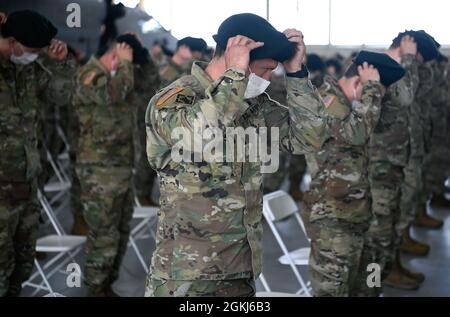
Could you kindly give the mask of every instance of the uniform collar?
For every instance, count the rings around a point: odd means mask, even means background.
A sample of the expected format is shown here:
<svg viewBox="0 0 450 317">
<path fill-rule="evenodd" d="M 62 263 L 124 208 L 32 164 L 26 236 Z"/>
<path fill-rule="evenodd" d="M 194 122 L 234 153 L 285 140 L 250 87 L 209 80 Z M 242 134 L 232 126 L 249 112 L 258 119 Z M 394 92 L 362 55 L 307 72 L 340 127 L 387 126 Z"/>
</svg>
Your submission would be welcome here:
<svg viewBox="0 0 450 317">
<path fill-rule="evenodd" d="M 197 61 L 193 63 L 191 70 L 191 75 L 195 77 L 199 82 L 203 89 L 206 90 L 213 82 L 213 81 L 208 74 L 207 74 L 205 70 L 209 63 Z"/>
<path fill-rule="evenodd" d="M 96 66 L 106 73 L 107 74 L 109 74 L 109 72 L 100 61 L 99 59 L 92 55 L 87 64 L 92 64 Z"/>
</svg>

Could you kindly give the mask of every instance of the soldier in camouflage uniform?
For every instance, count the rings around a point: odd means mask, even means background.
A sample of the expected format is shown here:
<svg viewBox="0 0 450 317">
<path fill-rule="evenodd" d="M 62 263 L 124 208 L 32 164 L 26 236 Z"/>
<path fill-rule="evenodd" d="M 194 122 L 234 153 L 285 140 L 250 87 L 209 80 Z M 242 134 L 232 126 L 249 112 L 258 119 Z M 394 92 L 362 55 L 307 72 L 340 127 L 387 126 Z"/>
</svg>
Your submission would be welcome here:
<svg viewBox="0 0 450 317">
<path fill-rule="evenodd" d="M 404 32 L 395 38 L 387 54 L 400 62 L 406 71 L 406 76 L 389 89 L 383 101 L 380 121 L 370 142 L 369 153 L 370 158 L 369 177 L 371 184 L 373 218 L 369 232 L 369 243 L 373 262 L 381 265 L 383 285 L 409 290 L 417 289 L 424 280 L 423 274 L 410 271 L 402 266 L 398 252 L 398 248 L 402 238 L 402 234 L 405 229 L 405 223 L 402 219 L 402 214 L 407 213 L 401 202 L 402 192 L 406 188 L 405 181 L 408 181 L 408 186 L 412 186 L 411 177 L 408 166 L 410 159 L 410 137 L 409 128 L 410 114 L 419 82 L 417 72 L 417 59 L 422 59 L 425 54 L 422 36 L 417 32 Z M 373 291 L 378 293 L 383 290 L 374 287 Z"/>
<path fill-rule="evenodd" d="M 325 82 L 319 91 L 324 101 L 329 118 L 330 136 L 322 150 L 314 154 L 306 155 L 308 167 L 311 172 L 312 181 L 309 189 L 304 196 L 304 207 L 301 212 L 311 243 L 310 265 L 311 283 L 315 296 L 357 296 L 366 284 L 366 270 L 371 258 L 364 254 L 365 237 L 371 217 L 370 192 L 367 169 L 368 165 L 367 143 L 378 121 L 381 110 L 381 101 L 384 90 L 378 70 L 371 65 L 379 59 L 389 62 L 400 70 L 400 66 L 383 54 L 373 53 L 367 56 L 365 51 L 360 53 L 359 62 L 364 62 L 363 66 L 353 63 L 339 81 L 329 76 L 325 77 Z"/>
<path fill-rule="evenodd" d="M 40 110 L 44 104 L 49 102 L 54 98 L 60 100 L 68 97 L 65 91 L 52 91 L 58 77 L 37 60 L 38 54 L 44 47 L 49 46 L 47 53 L 55 69 L 66 66 L 67 47 L 64 43 L 57 41 L 50 42 L 57 32 L 56 28 L 44 17 L 33 11 L 26 10 L 11 13 L 6 20 L 1 20 L 0 55 L 0 110 L 2 114 L 0 120 L 0 147 L 2 155 L 0 162 L 0 296 L 19 296 L 22 284 L 29 276 L 32 270 L 38 231 L 39 206 L 36 195 L 41 167 L 38 139 L 42 134 L 40 129 L 42 114 Z"/>
<path fill-rule="evenodd" d="M 447 172 L 449 163 L 449 158 L 446 144 L 448 143 L 447 134 L 447 110 L 447 104 L 449 100 L 449 86 L 447 80 L 447 69 L 448 59 L 440 53 L 439 58 L 432 63 L 434 74 L 434 83 L 432 91 L 430 92 L 432 105 L 431 106 L 430 117 L 431 131 L 429 159 L 424 167 L 425 187 L 428 194 L 432 196 L 432 205 L 449 206 L 449 202 L 444 198 L 444 183 L 448 176 Z"/>
<path fill-rule="evenodd" d="M 151 199 L 152 190 L 155 181 L 156 173 L 149 165 L 147 158 L 146 149 L 145 112 L 149 101 L 160 86 L 160 80 L 157 69 L 150 57 L 148 50 L 143 47 L 139 39 L 134 34 L 124 34 L 117 38 L 117 43 L 125 42 L 131 46 L 133 50 L 133 59 L 134 87 L 133 92 L 126 100 L 135 106 L 133 108 L 133 147 L 134 151 L 133 162 L 134 171 L 132 179 L 135 193 L 138 199 L 141 204 L 147 206 L 156 204 Z"/>
<path fill-rule="evenodd" d="M 171 156 L 172 148 L 176 142 L 171 136 L 173 130 L 178 127 L 193 134 L 193 127 L 213 127 L 222 131 L 235 127 L 249 128 L 279 127 L 279 144 L 282 150 L 299 154 L 320 149 L 324 140 L 326 124 L 323 104 L 317 92 L 307 78 L 306 66 L 300 66 L 305 54 L 301 33 L 292 29 L 285 31 L 286 36 L 276 31 L 264 18 L 251 14 L 237 14 L 224 21 L 215 37 L 217 45 L 214 59 L 208 64 L 194 63 L 190 76 L 184 76 L 159 92 L 150 102 L 146 115 L 147 133 L 147 151 L 150 164 L 158 173 L 161 180 L 161 194 L 156 249 L 153 255 L 150 274 L 147 280 L 146 296 L 251 296 L 255 294 L 254 281 L 261 272 L 262 204 L 262 187 L 261 162 L 206 162 L 174 161 Z M 265 85 L 250 91 L 246 74 L 248 68 L 266 80 L 270 78 L 271 71 L 277 67 L 277 61 L 283 62 L 287 73 L 287 107 L 274 103 L 264 93 Z M 190 140 L 184 140 L 186 148 L 190 148 Z M 247 140 L 245 144 L 247 151 L 250 145 Z M 251 24 L 253 33 L 248 28 Z"/>
<path fill-rule="evenodd" d="M 118 277 L 120 265 L 126 250 L 130 230 L 129 225 L 132 216 L 131 181 L 131 170 L 133 155 L 132 130 L 134 105 L 129 99 L 134 86 L 133 51 L 126 43 L 118 43 L 98 59 L 93 57 L 76 72 L 74 101 L 80 122 L 80 135 L 77 152 L 78 154 L 76 170 L 81 183 L 81 200 L 84 210 L 84 217 L 89 227 L 85 273 L 85 282 L 89 296 L 114 296 L 110 286 Z"/>
<path fill-rule="evenodd" d="M 168 85 L 180 77 L 189 73 L 191 62 L 195 59 L 200 60 L 202 56 L 203 52 L 205 52 L 207 48 L 206 42 L 202 39 L 198 38 L 187 37 L 178 41 L 176 50 L 173 56 L 168 60 L 166 64 L 159 69 L 159 74 L 162 80 L 161 84 L 163 88 Z"/>
</svg>

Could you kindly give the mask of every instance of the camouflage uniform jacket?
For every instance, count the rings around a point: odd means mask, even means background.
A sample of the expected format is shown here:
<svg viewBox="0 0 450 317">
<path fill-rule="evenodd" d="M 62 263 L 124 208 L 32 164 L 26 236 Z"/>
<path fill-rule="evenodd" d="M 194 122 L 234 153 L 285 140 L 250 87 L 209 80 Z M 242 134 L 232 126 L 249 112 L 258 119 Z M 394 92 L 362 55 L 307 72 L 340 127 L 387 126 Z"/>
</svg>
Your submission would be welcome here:
<svg viewBox="0 0 450 317">
<path fill-rule="evenodd" d="M 42 137 L 41 124 L 43 104 L 49 103 L 53 100 L 61 100 L 69 98 L 69 91 L 55 91 L 51 89 L 60 78 L 43 64 L 40 60 L 26 65 L 16 65 L 0 57 L 0 110 L 1 114 L 0 121 L 0 149 L 2 156 L 0 163 L 0 182 L 26 182 L 36 178 L 39 174 L 41 169 L 40 158 L 38 147 L 38 139 Z M 62 61 L 51 61 L 53 69 L 63 69 L 67 66 L 68 60 Z"/>
<path fill-rule="evenodd" d="M 132 110 L 126 99 L 128 95 L 132 90 L 134 85 L 133 64 L 127 61 L 120 62 L 115 76 L 111 76 L 98 59 L 92 57 L 89 62 L 77 71 L 75 82 L 74 104 L 77 111 L 80 123 L 80 133 L 77 162 L 81 164 L 90 164 L 104 166 L 131 166 L 133 154 L 132 139 Z"/>
<path fill-rule="evenodd" d="M 405 68 L 406 72 L 405 76 L 400 80 L 390 86 L 387 90 L 382 102 L 382 107 L 380 119 L 370 140 L 369 144 L 369 153 L 371 160 L 380 161 L 388 161 L 392 164 L 398 166 L 406 166 L 410 153 L 409 143 L 410 137 L 408 129 L 409 123 L 409 109 L 414 100 L 415 92 L 418 84 L 417 75 L 417 63 L 414 55 L 406 55 L 402 57 L 401 65 Z"/>
<path fill-rule="evenodd" d="M 370 192 L 367 171 L 368 166 L 367 143 L 379 119 L 381 110 L 382 86 L 379 82 L 369 81 L 363 86 L 362 101 L 352 104 L 343 93 L 336 80 L 327 76 L 320 92 L 327 108 L 326 113 L 330 116 L 329 124 L 330 137 L 325 143 L 323 149 L 316 153 L 306 155 L 308 165 L 312 178 L 310 189 L 305 196 L 305 200 L 311 207 L 309 218 L 311 222 L 323 219 L 338 219 L 353 223 L 362 223 L 371 218 L 369 195 Z"/>
<path fill-rule="evenodd" d="M 422 158 L 424 157 L 426 151 L 425 147 L 425 143 L 427 132 L 430 133 L 430 130 L 425 127 L 429 122 L 429 111 L 431 106 L 431 102 L 429 95 L 433 88 L 434 80 L 434 74 L 431 66 L 428 64 L 421 64 L 418 68 L 418 73 L 419 83 L 415 93 L 415 98 L 411 107 L 410 116 L 411 123 L 410 124 L 411 150 L 411 157 Z"/>
<path fill-rule="evenodd" d="M 253 99 L 244 101 L 243 95 L 248 81 L 240 70 L 229 69 L 214 83 L 204 71 L 206 65 L 194 63 L 190 76 L 184 76 L 161 91 L 151 100 L 146 113 L 147 137 L 147 153 L 150 164 L 157 172 L 160 178 L 160 206 L 156 249 L 153 255 L 151 269 L 152 275 L 158 278 L 177 280 L 192 280 L 201 279 L 210 280 L 235 279 L 258 276 L 261 271 L 262 205 L 262 187 L 261 162 L 204 162 L 192 163 L 185 161 L 178 163 L 171 158 L 171 150 L 174 143 L 170 134 L 177 126 L 191 133 L 195 127 L 216 127 L 222 131 L 234 127 L 250 128 L 279 127 L 280 146 L 282 150 L 300 154 L 320 149 L 325 138 L 326 121 L 323 104 L 317 92 L 307 79 L 287 78 L 288 108 L 273 101 L 265 94 Z M 248 140 L 244 143 L 249 146 Z"/>
<path fill-rule="evenodd" d="M 162 87 L 164 87 L 168 85 L 182 76 L 187 74 L 189 69 L 187 65 L 181 65 L 181 66 L 174 63 L 171 58 L 169 58 L 166 64 L 159 69 L 159 74 L 161 79 L 161 83 Z"/>
</svg>

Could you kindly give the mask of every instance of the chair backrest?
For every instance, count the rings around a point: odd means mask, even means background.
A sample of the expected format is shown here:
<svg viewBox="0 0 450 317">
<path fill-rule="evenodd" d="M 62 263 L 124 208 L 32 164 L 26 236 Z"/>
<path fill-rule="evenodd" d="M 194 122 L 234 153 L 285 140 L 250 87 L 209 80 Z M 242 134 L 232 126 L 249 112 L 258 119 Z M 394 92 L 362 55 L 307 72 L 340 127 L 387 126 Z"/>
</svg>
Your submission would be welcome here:
<svg viewBox="0 0 450 317">
<path fill-rule="evenodd" d="M 267 218 L 273 222 L 277 222 L 285 219 L 297 213 L 298 211 L 298 207 L 296 203 L 290 195 L 283 191 L 278 191 L 265 195 L 263 199 L 263 212 Z"/>
<path fill-rule="evenodd" d="M 50 204 L 44 194 L 38 189 L 38 194 L 37 192 L 38 199 L 42 207 L 42 208 L 49 219 L 52 225 L 52 226 L 58 235 L 61 236 L 65 235 L 65 232 L 62 226 L 59 222 Z"/>
</svg>

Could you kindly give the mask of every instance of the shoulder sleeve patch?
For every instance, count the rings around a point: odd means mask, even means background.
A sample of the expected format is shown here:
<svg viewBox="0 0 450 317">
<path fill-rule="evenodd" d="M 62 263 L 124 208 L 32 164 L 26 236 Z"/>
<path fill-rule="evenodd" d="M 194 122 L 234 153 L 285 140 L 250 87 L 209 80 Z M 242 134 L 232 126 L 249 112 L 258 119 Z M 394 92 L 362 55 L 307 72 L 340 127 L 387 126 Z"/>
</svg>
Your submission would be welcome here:
<svg viewBox="0 0 450 317">
<path fill-rule="evenodd" d="M 83 85 L 87 86 L 91 85 L 92 82 L 96 75 L 96 70 L 92 70 L 86 74 L 83 81 Z"/>
<path fill-rule="evenodd" d="M 183 89 L 185 88 L 179 87 L 171 89 L 165 93 L 160 97 L 156 103 L 156 107 L 161 107 L 170 99 L 181 92 L 185 90 Z"/>
<path fill-rule="evenodd" d="M 328 108 L 336 101 L 337 97 L 334 95 L 329 95 L 324 98 L 323 99 L 324 104 L 326 108 Z"/>
</svg>

